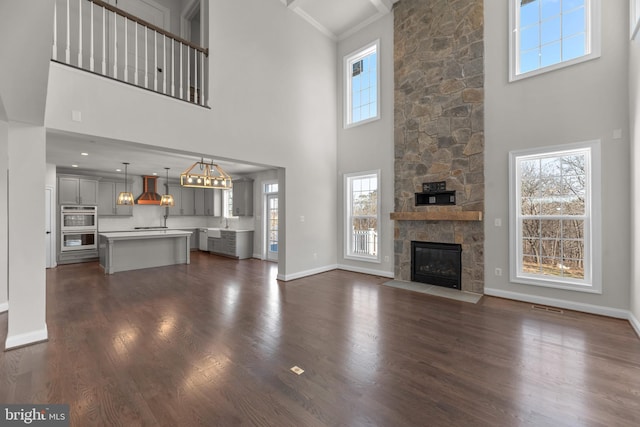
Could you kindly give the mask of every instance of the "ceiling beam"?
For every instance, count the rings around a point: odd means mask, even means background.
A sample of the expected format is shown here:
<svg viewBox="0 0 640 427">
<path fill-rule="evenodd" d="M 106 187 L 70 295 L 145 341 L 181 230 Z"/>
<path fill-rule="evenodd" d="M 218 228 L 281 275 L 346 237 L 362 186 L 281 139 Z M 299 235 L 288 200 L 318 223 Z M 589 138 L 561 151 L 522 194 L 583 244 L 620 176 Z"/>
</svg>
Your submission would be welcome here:
<svg viewBox="0 0 640 427">
<path fill-rule="evenodd" d="M 385 14 L 390 12 L 393 6 L 393 1 L 391 0 L 370 0 L 370 1 L 378 11 Z M 292 0 L 295 1 L 297 0 Z"/>
</svg>

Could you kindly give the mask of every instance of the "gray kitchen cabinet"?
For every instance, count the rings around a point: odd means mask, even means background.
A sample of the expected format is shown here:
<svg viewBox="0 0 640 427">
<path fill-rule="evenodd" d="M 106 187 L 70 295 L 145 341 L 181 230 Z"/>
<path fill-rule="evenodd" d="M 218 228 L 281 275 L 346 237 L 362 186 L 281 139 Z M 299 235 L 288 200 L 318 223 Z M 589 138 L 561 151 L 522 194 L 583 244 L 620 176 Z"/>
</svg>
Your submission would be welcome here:
<svg viewBox="0 0 640 427">
<path fill-rule="evenodd" d="M 197 189 L 185 187 L 181 187 L 181 215 L 188 216 L 192 216 L 196 215 L 195 208 L 195 190 Z"/>
<path fill-rule="evenodd" d="M 222 190 L 216 189 L 195 189 L 195 215 L 200 216 L 222 216 Z"/>
<path fill-rule="evenodd" d="M 178 185 L 168 185 L 168 192 L 173 196 L 174 202 L 174 206 L 168 208 L 170 216 L 177 216 L 182 215 L 182 208 L 181 187 Z"/>
<path fill-rule="evenodd" d="M 253 180 L 244 178 L 244 179 L 233 180 L 233 216 L 253 216 Z"/>
<path fill-rule="evenodd" d="M 133 212 L 133 207 L 130 205 L 117 205 L 116 200 L 119 194 L 125 190 L 125 186 L 124 182 L 100 181 L 98 185 L 98 216 L 132 216 Z"/>
<path fill-rule="evenodd" d="M 221 238 L 208 238 L 208 246 L 209 252 L 239 259 L 246 259 L 252 257 L 253 249 L 253 230 L 221 230 Z"/>
<path fill-rule="evenodd" d="M 82 205 L 97 205 L 98 201 L 98 179 L 89 179 L 76 176 L 66 176 L 58 175 L 58 203 L 61 205 L 73 205 L 77 204 Z"/>
</svg>

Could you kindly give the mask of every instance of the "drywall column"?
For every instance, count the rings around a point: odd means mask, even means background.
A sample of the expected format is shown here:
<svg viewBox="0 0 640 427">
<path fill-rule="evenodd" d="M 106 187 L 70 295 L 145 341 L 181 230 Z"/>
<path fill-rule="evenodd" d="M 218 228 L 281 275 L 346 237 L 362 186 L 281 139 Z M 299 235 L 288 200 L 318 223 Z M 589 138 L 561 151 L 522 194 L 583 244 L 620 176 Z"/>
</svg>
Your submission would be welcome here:
<svg viewBox="0 0 640 427">
<path fill-rule="evenodd" d="M 0 313 L 4 312 L 8 310 L 8 275 L 7 271 L 8 265 L 8 237 L 7 216 L 8 212 L 7 193 L 8 148 L 8 123 L 0 119 Z"/>
<path fill-rule="evenodd" d="M 17 347 L 47 339 L 46 314 L 45 237 L 45 202 L 44 195 L 46 168 L 46 136 L 44 127 L 14 122 L 9 122 L 8 133 L 8 224 L 8 293 L 9 297 L 8 330 L 5 349 Z"/>
</svg>

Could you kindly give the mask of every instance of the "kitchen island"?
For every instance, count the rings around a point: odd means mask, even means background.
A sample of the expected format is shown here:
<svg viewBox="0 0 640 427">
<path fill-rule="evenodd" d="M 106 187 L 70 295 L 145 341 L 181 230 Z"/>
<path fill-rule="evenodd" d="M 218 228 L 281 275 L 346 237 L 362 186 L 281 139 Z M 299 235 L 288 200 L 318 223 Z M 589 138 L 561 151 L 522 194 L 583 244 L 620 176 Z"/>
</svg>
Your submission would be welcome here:
<svg viewBox="0 0 640 427">
<path fill-rule="evenodd" d="M 117 272 L 179 264 L 190 264 L 190 245 L 191 231 L 173 230 L 147 230 L 145 231 L 111 232 L 99 232 L 99 253 L 100 265 L 107 275 Z"/>
</svg>

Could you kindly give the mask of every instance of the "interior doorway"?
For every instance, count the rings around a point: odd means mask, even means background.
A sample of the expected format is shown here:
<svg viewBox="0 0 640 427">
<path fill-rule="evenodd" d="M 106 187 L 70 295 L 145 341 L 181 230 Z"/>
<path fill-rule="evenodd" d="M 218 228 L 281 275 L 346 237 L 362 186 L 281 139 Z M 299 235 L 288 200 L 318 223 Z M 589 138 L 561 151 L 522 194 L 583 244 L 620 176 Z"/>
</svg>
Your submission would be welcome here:
<svg viewBox="0 0 640 427">
<path fill-rule="evenodd" d="M 46 268 L 52 268 L 56 266 L 55 233 L 54 234 L 55 214 L 56 211 L 55 206 L 55 200 L 52 187 L 45 187 L 45 239 L 46 253 L 45 251 Z"/>
<path fill-rule="evenodd" d="M 264 228 L 265 232 L 264 240 L 266 245 L 265 251 L 267 260 L 277 262 L 278 260 L 278 202 L 278 182 L 264 183 L 265 205 L 265 221 L 266 223 Z"/>
</svg>

